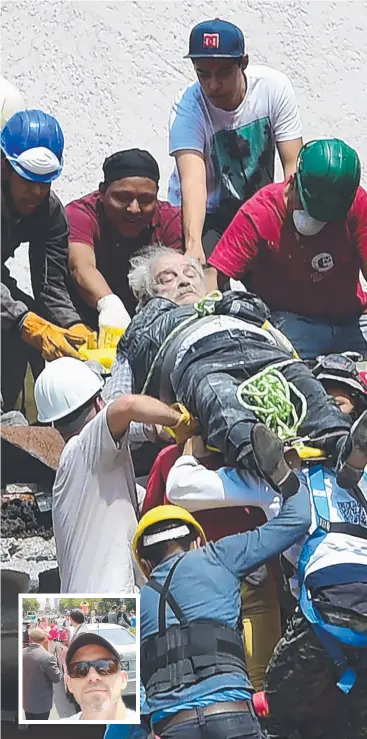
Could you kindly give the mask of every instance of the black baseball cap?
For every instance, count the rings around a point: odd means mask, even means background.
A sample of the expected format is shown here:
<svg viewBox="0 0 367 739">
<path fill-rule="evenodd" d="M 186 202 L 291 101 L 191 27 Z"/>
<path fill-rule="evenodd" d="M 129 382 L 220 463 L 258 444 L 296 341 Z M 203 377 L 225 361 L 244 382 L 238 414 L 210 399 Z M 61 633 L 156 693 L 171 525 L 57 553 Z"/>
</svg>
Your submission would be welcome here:
<svg viewBox="0 0 367 739">
<path fill-rule="evenodd" d="M 189 53 L 184 57 L 193 59 L 198 58 L 239 58 L 245 55 L 245 45 L 244 36 L 240 28 L 230 22 L 217 19 L 202 22 L 195 26 L 190 33 L 189 48 Z"/>
<path fill-rule="evenodd" d="M 78 649 L 89 644 L 95 644 L 103 647 L 109 650 L 113 655 L 117 659 L 121 662 L 121 657 L 114 644 L 107 639 L 98 634 L 91 632 L 84 632 L 72 639 L 72 640 L 68 649 L 65 660 L 67 665 L 71 662 L 72 658 Z"/>
</svg>

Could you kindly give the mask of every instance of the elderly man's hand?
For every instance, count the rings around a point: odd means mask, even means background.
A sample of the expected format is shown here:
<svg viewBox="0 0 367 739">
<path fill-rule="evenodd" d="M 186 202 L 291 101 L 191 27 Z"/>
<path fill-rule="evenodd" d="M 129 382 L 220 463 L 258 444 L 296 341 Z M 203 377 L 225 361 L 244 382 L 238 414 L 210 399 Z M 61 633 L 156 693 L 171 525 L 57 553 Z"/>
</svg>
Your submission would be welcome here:
<svg viewBox="0 0 367 739">
<path fill-rule="evenodd" d="M 170 406 L 180 414 L 179 418 L 176 424 L 169 429 L 167 429 L 169 433 L 171 432 L 177 444 L 183 444 L 191 437 L 199 432 L 200 426 L 198 420 L 194 419 L 186 408 L 178 402 Z"/>
</svg>

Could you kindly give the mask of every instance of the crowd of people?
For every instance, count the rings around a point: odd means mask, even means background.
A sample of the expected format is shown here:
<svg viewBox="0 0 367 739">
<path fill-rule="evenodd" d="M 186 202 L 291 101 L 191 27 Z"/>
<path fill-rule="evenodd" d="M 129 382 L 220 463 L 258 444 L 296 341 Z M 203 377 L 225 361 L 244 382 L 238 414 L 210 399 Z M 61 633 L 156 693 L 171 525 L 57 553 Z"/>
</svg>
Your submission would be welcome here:
<svg viewBox="0 0 367 739">
<path fill-rule="evenodd" d="M 111 623 L 120 625 L 126 628 L 136 628 L 136 616 L 135 609 L 128 610 L 125 604 L 111 606 L 110 610 L 106 613 L 94 608 L 85 613 L 82 607 L 78 608 L 73 608 L 65 614 L 60 614 L 57 616 L 50 616 L 44 615 L 37 619 L 36 623 L 30 622 L 26 622 L 23 642 L 27 643 L 28 639 L 27 635 L 30 629 L 36 626 L 44 631 L 48 640 L 53 641 L 59 640 L 69 642 L 71 637 L 74 633 L 73 629 L 84 623 L 88 624 L 99 623 Z M 65 630 L 69 630 L 69 637 L 64 636 Z"/>
<path fill-rule="evenodd" d="M 346 141 L 331 137 L 303 143 L 300 116 L 293 87 L 284 72 L 249 64 L 242 31 L 232 23 L 217 19 L 200 23 L 191 30 L 188 55 L 197 78 L 174 101 L 169 124 L 169 152 L 175 161 L 166 201 L 158 199 L 159 166 L 149 152 L 134 148 L 109 154 L 103 164 L 103 179 L 94 191 L 63 206 L 49 188 L 62 171 L 64 140 L 58 120 L 41 110 L 17 110 L 2 127 L 2 411 L 13 411 L 29 362 L 35 379 L 34 397 L 40 423 L 54 425 L 65 442 L 53 487 L 53 521 L 62 593 L 141 593 L 141 673 L 144 696 L 141 727 L 131 727 L 130 737 L 241 739 L 360 739 L 367 736 L 367 489 L 364 470 L 367 464 L 367 383 L 359 364 L 367 357 L 366 296 L 360 276 L 367 277 L 367 194 L 361 185 L 360 156 Z M 33 298 L 22 293 L 4 264 L 22 242 L 28 241 Z M 111 370 L 82 359 L 78 348 L 96 340 L 100 349 L 110 328 L 121 335 Z M 107 739 L 125 739 L 126 728 L 110 725 Z M 274 183 L 275 151 L 282 163 L 284 182 Z M 75 678 L 73 661 L 68 662 L 69 679 Z"/>
</svg>

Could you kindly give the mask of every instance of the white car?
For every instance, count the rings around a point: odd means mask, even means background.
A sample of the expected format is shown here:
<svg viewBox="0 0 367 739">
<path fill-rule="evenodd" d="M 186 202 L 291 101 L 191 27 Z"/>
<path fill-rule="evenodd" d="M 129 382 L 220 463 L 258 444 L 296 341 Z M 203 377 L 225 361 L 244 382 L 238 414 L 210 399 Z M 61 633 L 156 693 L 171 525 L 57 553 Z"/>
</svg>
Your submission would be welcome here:
<svg viewBox="0 0 367 739">
<path fill-rule="evenodd" d="M 134 636 L 125 628 L 117 624 L 101 623 L 84 624 L 90 632 L 100 635 L 113 643 L 120 655 L 123 669 L 128 673 L 128 683 L 126 688 L 123 693 L 124 696 L 136 695 L 136 641 Z M 64 676 L 65 690 L 67 691 L 65 679 L 65 660 L 67 649 L 66 645 L 58 642 L 55 650 L 59 666 Z"/>
</svg>

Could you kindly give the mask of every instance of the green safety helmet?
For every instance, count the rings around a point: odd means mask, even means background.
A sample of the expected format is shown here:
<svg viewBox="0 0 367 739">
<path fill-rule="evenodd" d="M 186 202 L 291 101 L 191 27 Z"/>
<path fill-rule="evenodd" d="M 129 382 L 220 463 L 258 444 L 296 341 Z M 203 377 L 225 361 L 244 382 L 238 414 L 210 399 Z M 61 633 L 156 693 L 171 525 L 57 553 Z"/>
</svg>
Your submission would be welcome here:
<svg viewBox="0 0 367 739">
<path fill-rule="evenodd" d="M 311 217 L 324 222 L 339 220 L 345 217 L 353 202 L 360 182 L 361 174 L 360 160 L 356 151 L 340 139 L 333 138 L 310 141 L 303 146 L 298 157 L 296 178 L 300 200 L 303 207 Z"/>
</svg>

